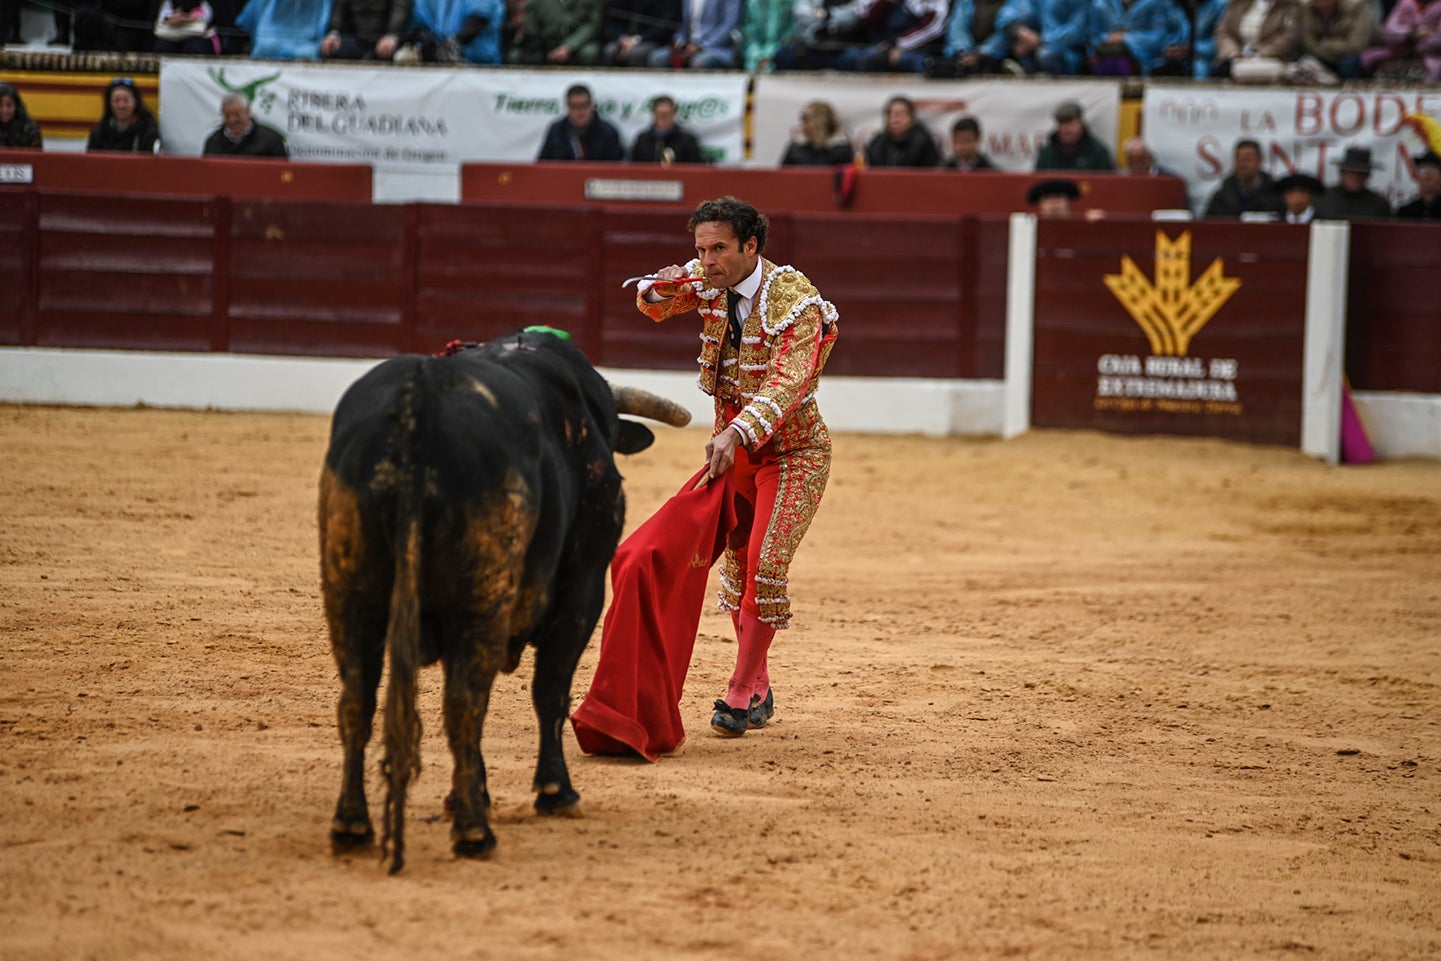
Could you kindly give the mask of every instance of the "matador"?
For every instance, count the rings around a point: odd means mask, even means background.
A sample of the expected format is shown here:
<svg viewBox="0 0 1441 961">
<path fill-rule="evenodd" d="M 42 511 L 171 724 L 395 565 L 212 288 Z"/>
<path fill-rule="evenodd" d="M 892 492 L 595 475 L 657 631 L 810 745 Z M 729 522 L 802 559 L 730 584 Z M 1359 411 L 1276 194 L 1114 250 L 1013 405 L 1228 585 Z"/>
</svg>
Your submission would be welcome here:
<svg viewBox="0 0 1441 961">
<path fill-rule="evenodd" d="M 776 630 L 788 627 L 792 615 L 787 580 L 791 561 L 819 506 L 830 471 L 831 441 L 816 400 L 818 382 L 838 332 L 838 312 L 799 270 L 763 259 L 769 220 L 751 205 L 731 196 L 699 204 L 689 219 L 697 256 L 684 265 L 668 266 L 640 285 L 636 304 L 644 314 L 659 322 L 695 309 L 702 318 L 699 387 L 716 401 L 713 434 L 706 448 L 710 479 L 733 469 L 739 519 L 724 552 L 719 595 L 719 608 L 731 612 L 738 643 L 737 661 L 724 698 L 716 700 L 711 725 L 716 734 L 733 737 L 766 725 L 775 712 L 766 657 Z"/>
</svg>

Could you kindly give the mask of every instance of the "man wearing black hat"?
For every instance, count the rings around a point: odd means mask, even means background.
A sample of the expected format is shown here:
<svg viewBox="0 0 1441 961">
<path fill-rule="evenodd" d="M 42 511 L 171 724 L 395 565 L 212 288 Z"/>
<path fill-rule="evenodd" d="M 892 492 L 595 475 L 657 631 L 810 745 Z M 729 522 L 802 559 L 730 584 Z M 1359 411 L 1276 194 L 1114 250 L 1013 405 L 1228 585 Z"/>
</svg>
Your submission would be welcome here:
<svg viewBox="0 0 1441 961">
<path fill-rule="evenodd" d="M 1432 150 L 1413 159 L 1419 195 L 1415 200 L 1398 208 L 1395 215 L 1399 218 L 1417 219 L 1441 223 L 1441 157 Z"/>
<path fill-rule="evenodd" d="M 1040 181 L 1032 186 L 1027 193 L 1027 203 L 1035 207 L 1037 216 L 1045 218 L 1068 217 L 1071 213 L 1071 202 L 1080 197 L 1080 189 L 1074 181 L 1058 178 Z"/>
<path fill-rule="evenodd" d="M 1107 147 L 1092 135 L 1084 123 L 1080 104 L 1072 99 L 1061 103 L 1054 112 L 1057 127 L 1038 154 L 1035 171 L 1058 170 L 1114 171 L 1113 157 Z"/>
<path fill-rule="evenodd" d="M 1323 194 L 1326 188 L 1322 182 L 1316 178 L 1305 174 L 1292 174 L 1277 181 L 1277 187 L 1281 192 L 1286 209 L 1283 221 L 1294 224 L 1308 224 L 1315 218 L 1315 199 Z"/>
<path fill-rule="evenodd" d="M 1339 162 L 1340 184 L 1329 188 L 1317 203 L 1317 216 L 1324 220 L 1390 219 L 1393 215 L 1391 204 L 1381 195 L 1365 186 L 1371 170 L 1376 169 L 1371 160 L 1371 150 L 1363 147 L 1348 147 L 1343 157 Z"/>
</svg>

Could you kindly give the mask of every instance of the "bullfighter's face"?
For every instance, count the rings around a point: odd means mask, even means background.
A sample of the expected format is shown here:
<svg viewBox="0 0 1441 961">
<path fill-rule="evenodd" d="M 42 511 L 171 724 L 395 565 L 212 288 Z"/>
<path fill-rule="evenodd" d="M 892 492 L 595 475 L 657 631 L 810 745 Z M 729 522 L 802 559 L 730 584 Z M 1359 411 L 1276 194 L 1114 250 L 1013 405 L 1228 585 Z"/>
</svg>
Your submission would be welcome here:
<svg viewBox="0 0 1441 961">
<path fill-rule="evenodd" d="M 706 222 L 696 225 L 694 235 L 696 252 L 710 286 L 717 289 L 733 287 L 751 274 L 755 269 L 758 259 L 757 240 L 753 237 L 743 243 L 739 241 L 730 225 L 722 222 Z"/>
</svg>

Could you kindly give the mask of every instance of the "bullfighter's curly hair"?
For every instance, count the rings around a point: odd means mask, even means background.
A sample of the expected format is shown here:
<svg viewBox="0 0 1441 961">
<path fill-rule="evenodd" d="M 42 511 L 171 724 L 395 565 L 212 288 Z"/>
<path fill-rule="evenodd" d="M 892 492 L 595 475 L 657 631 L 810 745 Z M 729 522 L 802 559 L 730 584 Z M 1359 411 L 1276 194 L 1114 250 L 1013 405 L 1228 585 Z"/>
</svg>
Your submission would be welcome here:
<svg viewBox="0 0 1441 961">
<path fill-rule="evenodd" d="M 765 250 L 769 219 L 746 202 L 730 195 L 714 200 L 704 201 L 695 208 L 688 223 L 688 229 L 693 233 L 699 224 L 713 222 L 724 223 L 731 227 L 738 241 L 743 245 L 752 237 L 756 238 L 758 254 Z"/>
</svg>

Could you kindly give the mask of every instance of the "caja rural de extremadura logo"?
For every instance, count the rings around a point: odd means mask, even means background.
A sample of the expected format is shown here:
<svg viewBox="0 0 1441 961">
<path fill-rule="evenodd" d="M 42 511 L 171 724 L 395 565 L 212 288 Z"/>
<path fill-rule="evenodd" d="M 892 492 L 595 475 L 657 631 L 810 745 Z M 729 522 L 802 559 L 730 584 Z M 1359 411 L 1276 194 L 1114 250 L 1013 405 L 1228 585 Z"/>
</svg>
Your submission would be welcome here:
<svg viewBox="0 0 1441 961">
<path fill-rule="evenodd" d="M 1216 258 L 1195 282 L 1191 282 L 1191 232 L 1185 231 L 1172 241 L 1158 229 L 1155 248 L 1156 274 L 1154 281 L 1145 275 L 1129 256 L 1121 257 L 1121 273 L 1103 276 L 1104 283 L 1145 334 L 1151 349 L 1151 355 L 1106 354 L 1099 357 L 1095 409 L 1102 410 L 1240 414 L 1242 409 L 1235 385 L 1239 365 L 1233 359 L 1192 357 L 1189 350 L 1193 339 L 1242 284 L 1239 279 L 1225 276 L 1223 258 Z"/>
</svg>

